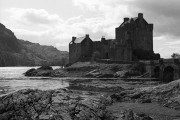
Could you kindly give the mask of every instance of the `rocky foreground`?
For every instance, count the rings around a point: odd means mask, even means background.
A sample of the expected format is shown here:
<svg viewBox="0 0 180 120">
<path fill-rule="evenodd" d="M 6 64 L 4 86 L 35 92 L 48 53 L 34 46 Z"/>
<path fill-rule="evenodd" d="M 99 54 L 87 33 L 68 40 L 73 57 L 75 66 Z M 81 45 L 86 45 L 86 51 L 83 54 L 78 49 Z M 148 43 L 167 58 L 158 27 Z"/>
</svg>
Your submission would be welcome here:
<svg viewBox="0 0 180 120">
<path fill-rule="evenodd" d="M 180 80 L 177 80 L 170 83 L 165 84 L 155 81 L 128 81 L 117 79 L 77 79 L 69 81 L 71 85 L 66 89 L 61 89 L 48 91 L 34 90 L 29 89 L 27 90 L 21 90 L 17 92 L 6 95 L 0 98 L 0 116 L 1 120 L 53 120 L 176 120 L 180 119 Z"/>
<path fill-rule="evenodd" d="M 87 119 L 98 120 L 109 120 L 113 119 L 108 111 L 105 110 L 106 106 L 104 105 L 109 104 L 110 101 L 104 96 L 98 96 L 98 98 L 96 94 L 91 94 L 84 92 L 80 92 L 72 91 L 64 89 L 59 90 L 47 91 L 33 90 L 29 89 L 27 90 L 23 90 L 4 96 L 0 98 L 0 119 L 3 120 L 83 120 Z"/>
<path fill-rule="evenodd" d="M 50 107 L 39 111 L 47 111 L 37 113 L 31 105 L 27 104 L 29 106 L 27 111 L 33 111 L 36 116 L 28 115 L 33 119 L 45 119 L 41 116 L 46 116 L 46 119 L 55 119 L 59 114 L 61 118 L 57 118 L 57 119 L 82 120 L 86 119 L 87 120 L 176 120 L 180 119 L 180 79 L 169 83 L 162 83 L 158 81 L 152 81 L 149 79 L 133 79 L 146 73 L 145 72 L 143 64 L 138 63 L 132 64 L 111 64 L 95 63 L 85 62 L 83 63 L 77 63 L 65 68 L 58 69 L 54 70 L 50 67 L 43 67 L 36 69 L 31 69 L 24 74 L 27 76 L 34 76 L 67 77 L 78 78 L 76 79 L 69 79 L 69 87 L 66 88 L 69 90 L 58 90 L 61 92 L 53 91 L 41 91 L 40 93 L 43 99 L 43 94 L 48 94 L 44 96 L 49 96 L 49 93 L 51 93 L 50 103 Z M 64 96 L 59 99 L 61 102 L 58 103 L 54 102 L 59 95 Z M 53 112 L 51 108 L 55 109 L 62 112 Z M 43 100 L 39 101 L 35 105 L 39 106 Z M 73 102 L 62 102 L 63 100 L 68 101 L 75 101 Z M 5 116 L 10 111 L 6 110 Z M 37 94 L 37 91 L 34 91 L 33 94 Z M 75 98 L 71 97 L 76 94 Z M 29 99 L 27 93 L 27 99 L 25 101 Z M 68 96 L 68 100 L 64 99 Z M 25 96 L 22 93 L 21 96 Z M 11 99 L 7 97 L 7 100 Z M 19 113 L 25 113 L 24 111 Z M 58 106 L 61 104 L 63 106 Z M 16 104 L 12 104 L 16 106 Z"/>
</svg>

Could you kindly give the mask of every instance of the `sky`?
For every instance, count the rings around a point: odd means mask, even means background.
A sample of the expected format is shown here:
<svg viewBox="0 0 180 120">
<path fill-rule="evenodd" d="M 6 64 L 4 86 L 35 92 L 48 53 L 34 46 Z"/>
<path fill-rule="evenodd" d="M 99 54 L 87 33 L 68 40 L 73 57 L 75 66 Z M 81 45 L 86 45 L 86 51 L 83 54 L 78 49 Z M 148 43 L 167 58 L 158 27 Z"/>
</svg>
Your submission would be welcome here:
<svg viewBox="0 0 180 120">
<path fill-rule="evenodd" d="M 115 28 L 119 26 L 123 22 L 123 18 L 126 17 L 132 18 L 137 17 L 138 13 L 143 13 L 145 18 L 148 23 L 153 23 L 154 25 L 153 37 L 154 47 L 154 53 L 160 53 L 162 58 L 168 58 L 174 53 L 180 53 L 180 0 L 0 0 L 0 23 L 4 24 L 8 28 L 12 30 L 15 34 L 17 38 L 30 41 L 35 43 L 39 43 L 42 45 L 51 45 L 59 49 L 59 50 L 68 51 L 68 45 L 74 35 L 78 37 L 85 36 L 85 34 L 89 34 L 92 40 L 99 40 L 103 35 L 107 38 L 114 39 L 115 37 Z"/>
</svg>

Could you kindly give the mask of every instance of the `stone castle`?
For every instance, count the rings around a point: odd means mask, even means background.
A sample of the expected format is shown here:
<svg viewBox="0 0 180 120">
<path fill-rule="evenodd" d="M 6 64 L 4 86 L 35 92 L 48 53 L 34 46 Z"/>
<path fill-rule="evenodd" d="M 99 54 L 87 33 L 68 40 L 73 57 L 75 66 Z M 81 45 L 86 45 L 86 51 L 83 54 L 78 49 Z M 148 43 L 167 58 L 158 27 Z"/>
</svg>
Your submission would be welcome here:
<svg viewBox="0 0 180 120">
<path fill-rule="evenodd" d="M 138 13 L 138 17 L 132 18 L 124 18 L 124 22 L 118 27 L 115 30 L 115 39 L 106 39 L 102 36 L 101 41 L 92 41 L 92 40 L 89 35 L 87 35 L 83 37 L 75 38 L 77 37 L 72 37 L 72 41 L 69 44 L 69 62 L 70 64 L 74 63 L 78 61 L 84 61 L 89 60 L 93 57 L 95 56 L 99 58 L 100 59 L 107 59 L 111 61 L 128 61 L 149 60 L 155 60 L 160 58 L 160 54 L 155 54 L 153 50 L 153 24 L 149 24 L 143 17 L 143 13 Z"/>
</svg>

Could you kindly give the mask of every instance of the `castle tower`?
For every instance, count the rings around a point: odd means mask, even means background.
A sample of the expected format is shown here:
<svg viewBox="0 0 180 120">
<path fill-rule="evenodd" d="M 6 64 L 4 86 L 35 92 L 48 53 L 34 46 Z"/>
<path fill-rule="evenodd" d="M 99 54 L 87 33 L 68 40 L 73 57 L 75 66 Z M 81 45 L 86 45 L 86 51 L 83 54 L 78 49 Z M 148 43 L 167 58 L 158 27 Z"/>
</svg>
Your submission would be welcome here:
<svg viewBox="0 0 180 120">
<path fill-rule="evenodd" d="M 138 17 L 133 18 L 129 18 L 125 17 L 123 22 L 119 27 L 115 29 L 115 37 L 117 45 L 116 46 L 116 51 L 124 51 L 128 51 L 124 53 L 130 56 L 124 56 L 124 58 L 122 52 L 119 53 L 117 52 L 115 56 L 122 56 L 117 59 L 118 60 L 132 60 L 135 58 L 130 58 L 134 56 L 136 57 L 136 51 L 147 53 L 151 56 L 155 55 L 154 54 L 153 47 L 153 24 L 149 24 L 145 19 L 144 20 L 143 13 L 139 13 L 138 16 Z M 122 55 L 119 55 L 120 54 Z"/>
</svg>

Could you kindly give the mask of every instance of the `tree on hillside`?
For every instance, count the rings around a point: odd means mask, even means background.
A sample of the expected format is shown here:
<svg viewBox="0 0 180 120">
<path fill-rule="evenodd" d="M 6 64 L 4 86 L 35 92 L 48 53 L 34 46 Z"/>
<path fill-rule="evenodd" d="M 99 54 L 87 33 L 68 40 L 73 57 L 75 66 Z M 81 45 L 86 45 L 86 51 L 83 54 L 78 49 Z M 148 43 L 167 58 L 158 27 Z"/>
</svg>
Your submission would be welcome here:
<svg viewBox="0 0 180 120">
<path fill-rule="evenodd" d="M 180 58 L 180 54 L 178 53 L 174 53 L 170 56 L 173 58 Z"/>
</svg>

